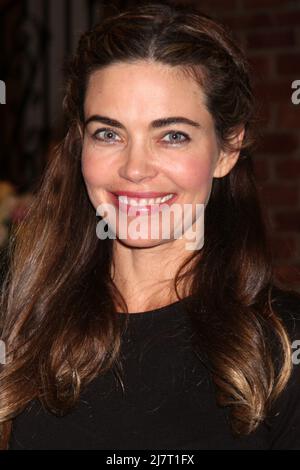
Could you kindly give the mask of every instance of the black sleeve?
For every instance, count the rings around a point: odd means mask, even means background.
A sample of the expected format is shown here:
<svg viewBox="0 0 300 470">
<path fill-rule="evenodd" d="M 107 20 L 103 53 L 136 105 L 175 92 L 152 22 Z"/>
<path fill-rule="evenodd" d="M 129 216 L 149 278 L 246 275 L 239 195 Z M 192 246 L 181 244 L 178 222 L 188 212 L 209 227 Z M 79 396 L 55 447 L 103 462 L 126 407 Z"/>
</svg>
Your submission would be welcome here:
<svg viewBox="0 0 300 470">
<path fill-rule="evenodd" d="M 273 415 L 273 423 L 271 432 L 272 436 L 271 450 L 300 450 L 300 295 L 283 295 L 281 300 L 276 303 L 277 309 L 288 331 L 291 341 L 293 364 L 292 374 L 286 387 L 275 404 Z"/>
</svg>

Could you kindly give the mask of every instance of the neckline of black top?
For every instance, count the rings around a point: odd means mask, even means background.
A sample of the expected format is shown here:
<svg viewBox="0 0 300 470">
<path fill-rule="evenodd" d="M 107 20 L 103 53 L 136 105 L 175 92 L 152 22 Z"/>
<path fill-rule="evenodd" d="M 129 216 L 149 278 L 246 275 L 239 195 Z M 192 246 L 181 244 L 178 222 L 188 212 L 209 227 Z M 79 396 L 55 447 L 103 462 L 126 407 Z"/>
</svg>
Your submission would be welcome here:
<svg viewBox="0 0 300 470">
<path fill-rule="evenodd" d="M 128 312 L 130 313 L 122 312 L 115 312 L 120 316 L 125 315 L 131 318 L 132 319 L 149 319 L 154 317 L 163 315 L 164 317 L 169 313 L 174 316 L 174 312 L 181 312 L 182 314 L 182 309 L 179 307 L 182 307 L 185 302 L 193 296 L 187 296 L 186 298 L 180 299 L 169 304 L 158 308 L 145 311 L 141 312 Z"/>
</svg>

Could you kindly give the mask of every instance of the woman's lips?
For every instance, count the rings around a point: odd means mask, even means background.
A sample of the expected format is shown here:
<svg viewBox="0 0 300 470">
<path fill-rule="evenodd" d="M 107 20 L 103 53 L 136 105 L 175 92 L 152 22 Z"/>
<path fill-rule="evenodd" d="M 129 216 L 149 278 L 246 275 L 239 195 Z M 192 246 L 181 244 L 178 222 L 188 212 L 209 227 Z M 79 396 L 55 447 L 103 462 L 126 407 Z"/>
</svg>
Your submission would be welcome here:
<svg viewBox="0 0 300 470">
<path fill-rule="evenodd" d="M 164 205 L 172 205 L 177 198 L 177 194 L 174 194 L 173 197 L 164 202 L 160 203 L 155 203 L 150 205 L 140 206 L 132 205 L 121 202 L 116 194 L 109 192 L 113 203 L 119 210 L 127 214 L 132 216 L 141 214 L 145 214 L 149 213 L 153 214 L 158 212 L 162 209 Z M 171 194 L 173 193 L 165 193 L 165 195 Z M 125 192 L 122 194 L 127 195 Z M 135 199 L 139 199 L 136 196 Z M 128 214 L 130 210 L 131 214 Z M 144 195 L 143 193 L 143 197 L 146 198 Z M 160 196 L 155 196 L 158 197 Z"/>
</svg>

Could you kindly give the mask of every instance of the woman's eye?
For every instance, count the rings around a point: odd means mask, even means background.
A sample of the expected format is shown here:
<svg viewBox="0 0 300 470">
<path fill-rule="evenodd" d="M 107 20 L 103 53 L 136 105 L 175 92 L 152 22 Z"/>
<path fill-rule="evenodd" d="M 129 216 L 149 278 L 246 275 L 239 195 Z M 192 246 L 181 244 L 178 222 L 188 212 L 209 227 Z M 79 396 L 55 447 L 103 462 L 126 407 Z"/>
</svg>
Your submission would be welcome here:
<svg viewBox="0 0 300 470">
<path fill-rule="evenodd" d="M 166 143 L 171 143 L 171 145 L 179 143 L 183 143 L 189 141 L 190 139 L 188 135 L 184 133 L 176 131 L 172 131 L 165 135 L 167 136 L 164 137 L 171 136 L 171 140 L 170 140 Z M 179 139 L 178 136 L 184 137 L 180 139 Z"/>
<path fill-rule="evenodd" d="M 117 140 L 113 137 L 118 135 L 111 129 L 104 128 L 102 129 L 98 129 L 93 135 L 93 139 L 94 137 L 97 141 L 106 142 L 111 143 L 109 142 L 114 142 Z M 164 136 L 166 137 L 170 136 L 172 137 L 168 141 L 164 140 L 164 142 L 172 145 L 176 144 L 180 144 L 189 141 L 190 139 L 188 135 L 182 132 L 176 131 L 171 131 Z"/>
<path fill-rule="evenodd" d="M 93 135 L 94 138 L 99 141 L 113 142 L 115 141 L 113 138 L 114 134 L 115 136 L 117 135 L 113 130 L 104 128 L 102 129 L 98 129 Z M 101 135 L 102 132 L 102 137 Z"/>
</svg>

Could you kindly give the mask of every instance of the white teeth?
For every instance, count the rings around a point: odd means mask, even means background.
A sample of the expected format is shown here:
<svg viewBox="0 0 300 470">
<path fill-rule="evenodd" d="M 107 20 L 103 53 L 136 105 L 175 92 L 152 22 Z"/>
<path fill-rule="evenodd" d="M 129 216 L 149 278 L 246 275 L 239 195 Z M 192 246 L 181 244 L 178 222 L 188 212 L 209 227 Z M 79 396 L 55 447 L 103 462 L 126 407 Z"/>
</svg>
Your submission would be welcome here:
<svg viewBox="0 0 300 470">
<path fill-rule="evenodd" d="M 138 200 L 138 205 L 139 205 L 143 206 L 148 204 L 148 200 L 144 198 L 142 198 Z"/>
<path fill-rule="evenodd" d="M 145 199 L 147 198 L 130 198 L 126 196 L 118 196 L 120 202 L 124 204 L 135 206 L 143 206 L 155 204 L 159 203 L 160 204 L 165 202 L 172 198 L 175 194 L 170 194 L 163 197 Z"/>
<path fill-rule="evenodd" d="M 173 194 L 166 194 L 168 195 L 161 198 L 157 198 L 155 200 L 156 204 L 158 202 L 163 203 L 161 202 L 165 202 L 172 198 L 175 195 Z M 160 201 L 158 200 L 160 199 Z"/>
</svg>

